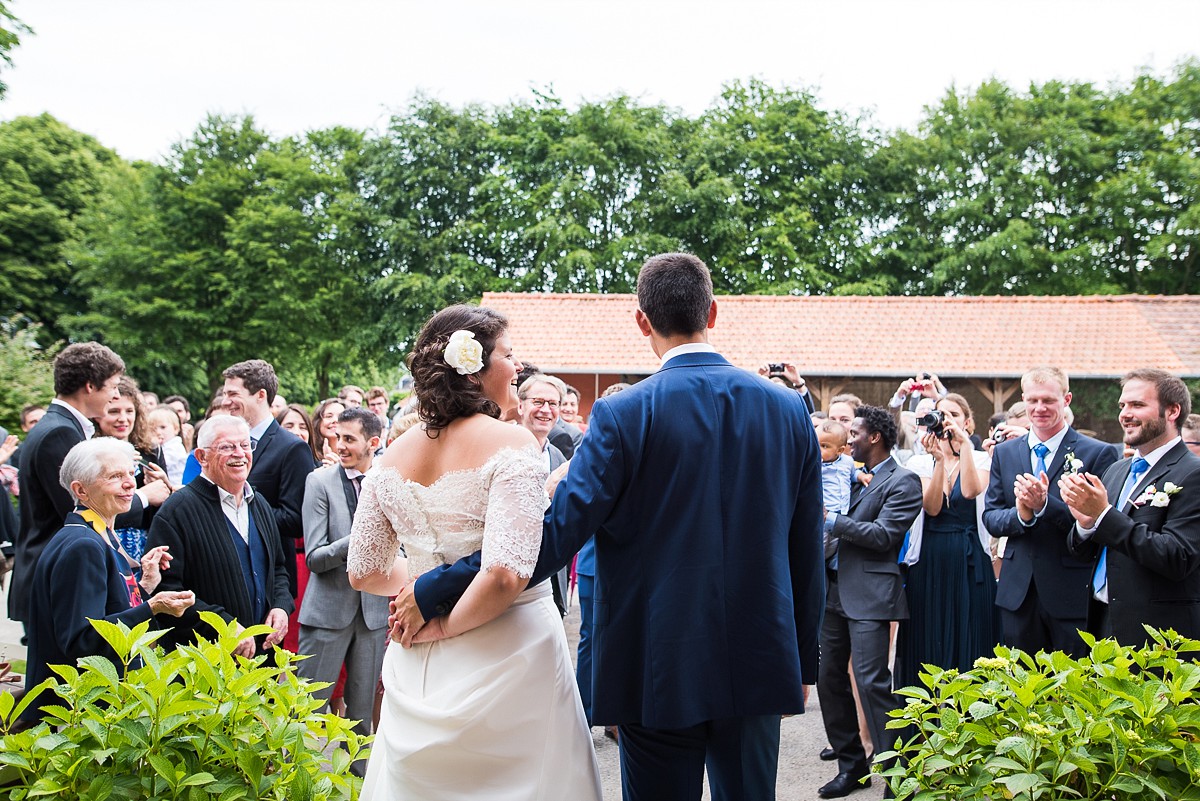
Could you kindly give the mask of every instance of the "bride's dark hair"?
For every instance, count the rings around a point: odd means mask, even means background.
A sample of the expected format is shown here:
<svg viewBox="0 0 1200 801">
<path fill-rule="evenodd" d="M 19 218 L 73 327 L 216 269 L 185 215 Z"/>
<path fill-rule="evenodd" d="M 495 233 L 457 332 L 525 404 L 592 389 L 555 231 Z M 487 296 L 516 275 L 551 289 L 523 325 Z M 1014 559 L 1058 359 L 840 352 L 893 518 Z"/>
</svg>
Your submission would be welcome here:
<svg viewBox="0 0 1200 801">
<path fill-rule="evenodd" d="M 499 406 L 484 396 L 481 386 L 467 375 L 461 375 L 444 360 L 444 351 L 452 334 L 459 330 L 471 331 L 482 347 L 482 360 L 486 371 L 498 337 L 507 329 L 508 322 L 504 315 L 490 308 L 462 304 L 449 307 L 436 313 L 421 329 L 409 359 L 420 419 L 426 424 L 427 435 L 434 438 L 455 419 L 481 413 L 497 418 L 502 414 Z"/>
</svg>

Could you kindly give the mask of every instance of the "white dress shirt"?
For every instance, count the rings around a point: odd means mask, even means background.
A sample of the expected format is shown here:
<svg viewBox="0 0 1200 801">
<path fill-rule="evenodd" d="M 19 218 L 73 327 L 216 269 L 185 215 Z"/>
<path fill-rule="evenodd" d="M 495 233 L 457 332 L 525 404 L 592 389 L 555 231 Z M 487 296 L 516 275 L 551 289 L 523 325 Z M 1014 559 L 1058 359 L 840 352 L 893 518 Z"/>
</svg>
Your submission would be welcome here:
<svg viewBox="0 0 1200 801">
<path fill-rule="evenodd" d="M 668 361 L 676 356 L 692 353 L 716 353 L 715 348 L 710 344 L 706 342 L 701 342 L 697 343 L 686 343 L 670 349 L 663 355 L 661 361 L 665 365 Z"/>
</svg>

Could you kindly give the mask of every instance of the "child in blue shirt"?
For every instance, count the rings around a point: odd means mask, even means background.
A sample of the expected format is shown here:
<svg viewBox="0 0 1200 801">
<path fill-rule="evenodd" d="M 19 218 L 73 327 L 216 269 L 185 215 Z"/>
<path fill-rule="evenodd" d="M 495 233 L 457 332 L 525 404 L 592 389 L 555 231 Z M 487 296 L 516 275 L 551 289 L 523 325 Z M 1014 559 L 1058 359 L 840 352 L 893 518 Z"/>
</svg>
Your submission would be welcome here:
<svg viewBox="0 0 1200 801">
<path fill-rule="evenodd" d="M 851 488 L 855 479 L 856 470 L 853 459 L 845 452 L 848 439 L 848 431 L 842 423 L 828 419 L 817 422 L 816 429 L 822 461 L 822 485 L 824 505 L 827 511 L 842 514 L 848 511 Z"/>
</svg>

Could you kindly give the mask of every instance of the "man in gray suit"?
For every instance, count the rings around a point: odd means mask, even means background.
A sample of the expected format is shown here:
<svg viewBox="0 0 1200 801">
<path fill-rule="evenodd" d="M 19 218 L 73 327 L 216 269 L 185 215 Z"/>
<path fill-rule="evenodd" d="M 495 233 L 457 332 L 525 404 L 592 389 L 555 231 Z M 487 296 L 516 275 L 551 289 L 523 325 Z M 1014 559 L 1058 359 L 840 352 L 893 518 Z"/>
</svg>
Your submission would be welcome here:
<svg viewBox="0 0 1200 801">
<path fill-rule="evenodd" d="M 387 598 L 353 590 L 346 573 L 346 557 L 363 474 L 370 469 L 383 430 L 379 417 L 365 407 L 350 407 L 339 415 L 337 449 L 341 464 L 312 472 L 307 478 L 302 510 L 306 559 L 311 572 L 300 613 L 299 651 L 311 657 L 298 663 L 298 673 L 308 679 L 332 684 L 316 694 L 327 701 L 344 662 L 347 674 L 344 692 L 347 717 L 360 721 L 355 728 L 362 735 L 370 734 L 374 700 L 386 644 Z M 365 760 L 353 765 L 355 772 L 365 769 Z"/>
<path fill-rule="evenodd" d="M 824 524 L 827 541 L 827 600 L 822 628 L 818 689 L 827 736 L 838 761 L 839 774 L 817 791 L 822 798 L 839 798 L 862 786 L 858 781 L 869 774 L 869 763 L 861 738 L 848 670 L 852 656 L 858 691 L 876 753 L 891 750 L 896 731 L 885 729 L 889 712 L 896 707 L 889 664 L 890 621 L 908 619 L 908 608 L 898 556 L 906 533 L 922 508 L 922 483 L 917 475 L 899 466 L 890 455 L 896 439 L 896 425 L 891 413 L 878 407 L 859 406 L 850 428 L 851 456 L 873 475 L 868 488 L 855 483 L 847 514 L 827 513 Z"/>
</svg>

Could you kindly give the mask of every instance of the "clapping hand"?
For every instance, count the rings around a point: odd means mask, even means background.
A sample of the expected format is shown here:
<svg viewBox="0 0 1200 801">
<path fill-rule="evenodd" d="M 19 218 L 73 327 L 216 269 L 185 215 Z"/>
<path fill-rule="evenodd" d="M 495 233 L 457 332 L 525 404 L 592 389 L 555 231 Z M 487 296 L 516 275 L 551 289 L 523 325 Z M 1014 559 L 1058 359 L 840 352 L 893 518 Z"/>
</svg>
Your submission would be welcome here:
<svg viewBox="0 0 1200 801">
<path fill-rule="evenodd" d="M 0 445 L 0 464 L 7 462 L 16 450 L 19 444 L 18 438 L 14 435 L 9 434 Z"/>
<path fill-rule="evenodd" d="M 1042 472 L 1037 478 L 1028 473 L 1017 475 L 1014 485 L 1014 493 L 1016 498 L 1018 514 L 1023 521 L 1030 522 L 1045 507 L 1048 497 L 1049 479 L 1046 473 Z"/>
<path fill-rule="evenodd" d="M 173 558 L 169 553 L 169 546 L 163 545 L 151 549 L 144 554 L 140 560 L 142 575 L 139 585 L 147 592 L 152 592 L 157 587 L 161 580 L 161 572 L 167 570 Z"/>
<path fill-rule="evenodd" d="M 1063 476 L 1058 483 L 1062 499 L 1067 505 L 1069 510 L 1081 529 L 1089 529 L 1094 527 L 1097 519 L 1109 505 L 1107 491 L 1102 482 L 1097 476 L 1086 472 Z"/>
</svg>

